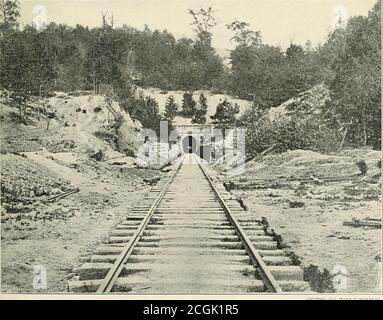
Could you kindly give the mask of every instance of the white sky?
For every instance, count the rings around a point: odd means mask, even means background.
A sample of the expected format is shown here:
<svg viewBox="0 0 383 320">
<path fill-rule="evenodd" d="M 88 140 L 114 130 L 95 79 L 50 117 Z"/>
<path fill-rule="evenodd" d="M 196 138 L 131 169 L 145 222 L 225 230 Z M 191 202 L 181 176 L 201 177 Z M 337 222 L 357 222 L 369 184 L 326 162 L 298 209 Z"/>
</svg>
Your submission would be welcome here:
<svg viewBox="0 0 383 320">
<path fill-rule="evenodd" d="M 291 42 L 302 45 L 309 39 L 315 47 L 318 43 L 323 43 L 328 33 L 332 28 L 335 17 L 340 14 L 345 17 L 357 15 L 366 15 L 373 6 L 377 0 L 52 0 L 48 1 L 20 0 L 21 10 L 21 19 L 24 24 L 30 24 L 37 16 L 44 17 L 43 13 L 39 15 L 36 6 L 41 5 L 46 8 L 46 18 L 48 22 L 65 23 L 71 25 L 79 24 L 90 26 L 97 26 L 101 24 L 101 12 L 113 13 L 116 27 L 125 24 L 142 30 L 146 23 L 151 29 L 167 30 L 177 37 L 186 36 L 193 36 L 190 24 L 191 20 L 188 9 L 197 9 L 210 6 L 214 9 L 218 24 L 213 30 L 213 46 L 222 49 L 229 49 L 234 46 L 230 39 L 232 35 L 224 26 L 236 19 L 250 23 L 253 29 L 261 31 L 264 43 L 275 45 L 279 45 L 285 50 Z"/>
</svg>

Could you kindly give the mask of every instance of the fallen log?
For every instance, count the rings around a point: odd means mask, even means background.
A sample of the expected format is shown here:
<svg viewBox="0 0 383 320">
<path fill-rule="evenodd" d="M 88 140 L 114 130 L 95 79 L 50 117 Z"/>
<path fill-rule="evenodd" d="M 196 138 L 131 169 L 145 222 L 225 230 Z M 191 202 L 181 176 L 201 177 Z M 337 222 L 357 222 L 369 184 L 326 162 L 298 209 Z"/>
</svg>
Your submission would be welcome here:
<svg viewBox="0 0 383 320">
<path fill-rule="evenodd" d="M 249 157 L 245 159 L 245 163 L 246 163 L 253 160 L 260 160 L 266 155 L 270 152 L 274 150 L 275 146 L 276 145 L 272 145 L 272 146 L 266 149 L 260 153 L 254 156 Z"/>
<path fill-rule="evenodd" d="M 368 217 L 364 220 L 375 221 L 381 222 L 383 220 L 380 218 L 370 218 Z"/>
<path fill-rule="evenodd" d="M 79 192 L 79 188 L 75 188 L 77 189 L 70 190 L 63 193 L 59 195 L 57 195 L 47 199 L 46 201 L 49 202 L 55 202 L 65 197 L 75 193 Z"/>
<path fill-rule="evenodd" d="M 354 175 L 350 176 L 328 177 L 319 177 L 297 178 L 268 178 L 270 179 L 264 178 L 265 179 L 257 178 L 250 179 L 246 178 L 240 178 L 239 181 L 234 181 L 230 179 L 223 179 L 225 183 L 230 184 L 232 188 L 248 188 L 275 183 L 280 184 L 285 184 L 291 182 L 314 183 L 320 184 L 324 182 L 331 182 L 350 181 L 355 179 L 359 177 L 359 175 Z"/>
<path fill-rule="evenodd" d="M 360 227 L 377 228 L 377 229 L 381 228 L 381 222 L 371 222 L 366 220 L 362 220 L 354 219 L 351 221 L 345 221 L 344 220 L 343 225 L 347 226 Z"/>
</svg>

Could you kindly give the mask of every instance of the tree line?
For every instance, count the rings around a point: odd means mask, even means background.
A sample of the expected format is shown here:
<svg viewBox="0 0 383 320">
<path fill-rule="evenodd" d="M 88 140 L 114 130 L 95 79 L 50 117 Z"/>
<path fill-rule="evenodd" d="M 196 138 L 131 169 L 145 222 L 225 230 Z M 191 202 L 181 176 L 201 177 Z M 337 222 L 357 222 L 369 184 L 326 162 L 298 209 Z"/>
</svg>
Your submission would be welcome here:
<svg viewBox="0 0 383 320">
<path fill-rule="evenodd" d="M 381 21 L 381 1 L 378 1 L 366 16 L 351 17 L 347 23 L 340 21 L 338 26 L 329 34 L 326 42 L 314 49 L 307 43 L 305 47 L 292 44 L 284 54 L 277 48 L 261 44 L 260 34 L 247 31 L 248 24 L 234 24 L 233 29 L 240 30 L 236 39 L 238 45 L 232 53 L 232 70 L 229 77 L 229 83 L 233 86 L 232 90 L 243 97 L 254 93 L 254 106 L 240 118 L 240 123 L 248 129 L 248 147 L 253 155 L 273 145 L 280 151 L 291 149 L 306 149 L 322 151 L 335 151 L 341 149 L 346 144 L 357 146 L 370 145 L 377 149 L 381 149 Z M 297 117 L 280 121 L 270 121 L 264 111 L 318 84 L 324 84 L 329 91 L 330 98 L 317 114 L 306 115 L 301 119 Z"/>
<path fill-rule="evenodd" d="M 263 112 L 322 82 L 329 88 L 331 98 L 320 124 L 341 133 L 341 140 L 362 145 L 380 146 L 380 70 L 381 45 L 380 40 L 380 0 L 375 5 L 365 17 L 359 16 L 350 18 L 347 24 L 330 32 L 325 43 L 314 48 L 308 40 L 304 46 L 292 43 L 285 51 L 279 47 L 265 44 L 260 31 L 255 30 L 246 22 L 236 20 L 226 26 L 232 33 L 236 45 L 230 54 L 230 67 L 225 65 L 212 46 L 213 30 L 217 23 L 213 9 L 189 10 L 195 37 L 177 39 L 167 31 L 150 30 L 147 26 L 142 31 L 125 25 L 117 28 L 107 14 L 103 15 L 99 27 L 91 28 L 78 25 L 71 27 L 64 24 L 51 23 L 41 30 L 29 25 L 22 28 L 18 25 L 19 10 L 18 1 L 0 0 L 0 6 L 0 66 L 1 87 L 10 90 L 16 103 L 22 106 L 30 96 L 47 94 L 52 91 L 90 90 L 104 94 L 105 88 L 112 88 L 112 93 L 126 109 L 140 120 L 153 114 L 151 124 L 158 118 L 155 101 L 134 95 L 134 87 L 157 87 L 163 90 L 183 90 L 187 92 L 204 89 L 214 92 L 225 93 L 254 102 L 250 116 L 258 120 Z M 186 109 L 181 111 L 181 115 L 192 117 L 195 122 L 203 124 L 206 114 L 203 98 L 197 103 L 194 111 L 193 103 L 184 96 Z M 226 100 L 212 120 L 235 123 L 235 117 L 226 119 L 225 110 L 235 111 L 235 106 L 230 106 Z M 141 109 L 146 106 L 154 112 L 145 114 Z M 169 114 L 174 113 L 171 100 Z"/>
</svg>

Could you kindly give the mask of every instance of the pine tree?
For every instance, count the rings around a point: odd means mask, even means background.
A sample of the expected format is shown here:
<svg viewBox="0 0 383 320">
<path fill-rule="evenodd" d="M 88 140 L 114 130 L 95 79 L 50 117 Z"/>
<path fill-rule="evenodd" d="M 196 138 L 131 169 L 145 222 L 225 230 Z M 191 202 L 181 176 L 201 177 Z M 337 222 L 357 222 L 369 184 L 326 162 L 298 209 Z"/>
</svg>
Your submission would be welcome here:
<svg viewBox="0 0 383 320">
<path fill-rule="evenodd" d="M 145 110 L 143 110 L 144 115 L 143 120 L 144 120 L 142 124 L 145 128 L 149 128 L 154 130 L 158 135 L 159 133 L 161 117 L 159 112 L 158 103 L 155 99 L 150 97 L 146 97 L 145 102 L 146 106 Z"/>
<path fill-rule="evenodd" d="M 206 123 L 207 105 L 207 100 L 206 98 L 202 93 L 199 98 L 198 106 L 195 113 L 193 120 L 194 123 L 204 124 Z"/>
<path fill-rule="evenodd" d="M 141 122 L 142 126 L 147 129 L 151 129 L 155 131 L 157 135 L 159 135 L 161 116 L 159 112 L 158 102 L 154 98 L 140 94 L 139 97 L 131 100 L 130 103 L 135 106 L 128 109 L 130 114 L 132 118 L 137 120 Z"/>
<path fill-rule="evenodd" d="M 172 95 L 168 97 L 168 98 L 165 105 L 165 114 L 164 112 L 165 119 L 167 119 L 169 121 L 173 120 L 175 116 L 176 116 L 178 111 L 178 107 L 173 96 Z"/>
<path fill-rule="evenodd" d="M 185 92 L 183 95 L 182 108 L 182 114 L 186 117 L 193 117 L 195 113 L 196 109 L 196 103 L 193 99 L 193 94 L 188 92 Z"/>
<path fill-rule="evenodd" d="M 230 103 L 227 99 L 225 99 L 217 105 L 216 113 L 212 116 L 211 115 L 211 120 L 212 118 L 214 124 L 215 124 L 219 127 L 225 129 L 235 124 L 236 118 L 236 114 L 240 113 L 239 112 L 239 105 Z"/>
</svg>

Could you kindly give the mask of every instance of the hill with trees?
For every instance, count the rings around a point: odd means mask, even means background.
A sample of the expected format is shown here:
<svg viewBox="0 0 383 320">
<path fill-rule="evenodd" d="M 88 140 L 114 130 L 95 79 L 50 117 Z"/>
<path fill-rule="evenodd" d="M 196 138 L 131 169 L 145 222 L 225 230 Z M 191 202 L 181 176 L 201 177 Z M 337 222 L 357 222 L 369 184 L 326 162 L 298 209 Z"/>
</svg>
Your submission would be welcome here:
<svg viewBox="0 0 383 320">
<path fill-rule="evenodd" d="M 324 84 L 329 90 L 330 97 L 319 126 L 342 133 L 339 144 L 371 145 L 380 149 L 381 139 L 381 73 L 380 62 L 381 58 L 380 19 L 381 1 L 379 0 L 366 16 L 351 17 L 347 23 L 330 32 L 324 44 L 314 48 L 308 40 L 304 47 L 293 43 L 284 51 L 280 48 L 263 42 L 261 31 L 253 30 L 247 22 L 235 21 L 226 26 L 232 33 L 236 47 L 230 52 L 230 66 L 226 67 L 212 45 L 213 29 L 218 24 L 213 8 L 189 10 L 195 37 L 176 39 L 169 31 L 150 30 L 147 26 L 141 31 L 126 25 L 115 27 L 113 19 L 104 14 L 101 18 L 101 26 L 92 28 L 77 25 L 73 27 L 63 24 L 50 23 L 44 28 L 28 25 L 21 28 L 18 23 L 20 15 L 17 1 L 1 0 L 0 45 L 0 67 L 1 88 L 9 91 L 14 102 L 19 108 L 22 117 L 29 100 L 35 96 L 45 97 L 54 91 L 68 92 L 78 90 L 92 91 L 112 97 L 135 118 L 149 126 L 158 127 L 154 123 L 160 119 L 157 102 L 135 94 L 136 87 L 147 88 L 155 87 L 165 91 L 180 90 L 191 93 L 198 90 L 209 90 L 214 93 L 228 94 L 234 97 L 250 101 L 253 106 L 250 116 L 257 121 L 262 113 L 320 84 Z M 203 122 L 204 105 L 194 121 Z M 180 107 L 182 111 L 192 118 L 195 112 Z M 142 108 L 148 108 L 149 112 L 144 112 Z M 230 125 L 236 124 L 234 119 Z"/>
</svg>

